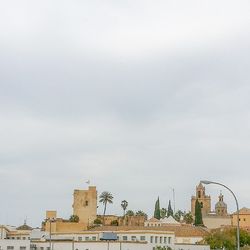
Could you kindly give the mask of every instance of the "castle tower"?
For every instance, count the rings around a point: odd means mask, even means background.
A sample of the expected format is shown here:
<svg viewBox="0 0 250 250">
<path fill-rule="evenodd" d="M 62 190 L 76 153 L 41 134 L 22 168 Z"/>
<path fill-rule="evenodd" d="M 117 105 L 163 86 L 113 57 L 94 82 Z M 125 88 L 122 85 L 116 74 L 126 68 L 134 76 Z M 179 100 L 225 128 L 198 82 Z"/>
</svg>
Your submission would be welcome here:
<svg viewBox="0 0 250 250">
<path fill-rule="evenodd" d="M 89 186 L 88 190 L 74 190 L 74 195 L 73 193 L 74 198 L 73 209 L 73 214 L 78 216 L 79 218 L 79 222 L 84 223 L 88 224 L 86 225 L 91 225 L 94 221 L 96 219 L 97 211 L 97 191 L 95 186 Z"/>
<path fill-rule="evenodd" d="M 222 193 L 220 193 L 219 200 L 216 204 L 215 207 L 215 211 L 218 216 L 226 216 L 227 214 L 227 204 L 223 201 L 223 197 Z"/>
<path fill-rule="evenodd" d="M 211 211 L 211 197 L 207 195 L 206 195 L 205 191 L 205 187 L 201 184 L 203 183 L 199 183 L 198 187 L 197 185 L 196 188 L 196 196 L 192 196 L 191 199 L 191 211 L 192 215 L 195 215 L 195 203 L 197 199 L 200 203 L 202 207 L 202 215 L 204 216 L 210 213 Z"/>
</svg>

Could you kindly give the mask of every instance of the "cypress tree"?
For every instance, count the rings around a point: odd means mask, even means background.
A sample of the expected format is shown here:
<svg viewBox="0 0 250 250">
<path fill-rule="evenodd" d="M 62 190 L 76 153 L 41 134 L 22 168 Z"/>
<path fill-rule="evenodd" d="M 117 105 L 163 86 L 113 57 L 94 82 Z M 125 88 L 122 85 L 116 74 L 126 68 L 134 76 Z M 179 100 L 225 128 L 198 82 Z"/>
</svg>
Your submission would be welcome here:
<svg viewBox="0 0 250 250">
<path fill-rule="evenodd" d="M 155 204 L 154 217 L 155 218 L 159 220 L 161 217 L 160 209 L 160 205 L 159 196 Z"/>
<path fill-rule="evenodd" d="M 203 226 L 203 221 L 202 216 L 201 205 L 198 200 L 197 198 L 195 205 L 195 220 L 194 225 L 197 226 Z"/>
<path fill-rule="evenodd" d="M 171 206 L 171 202 L 169 199 L 168 209 L 167 213 L 167 217 L 172 216 L 173 216 L 173 210 Z"/>
</svg>

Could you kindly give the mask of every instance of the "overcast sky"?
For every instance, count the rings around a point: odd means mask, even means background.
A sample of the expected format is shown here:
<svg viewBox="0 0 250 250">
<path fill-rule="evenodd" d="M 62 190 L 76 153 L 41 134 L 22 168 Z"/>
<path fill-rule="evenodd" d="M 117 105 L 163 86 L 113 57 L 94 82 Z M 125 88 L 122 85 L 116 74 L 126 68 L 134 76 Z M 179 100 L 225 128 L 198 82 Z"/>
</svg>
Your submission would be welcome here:
<svg viewBox="0 0 250 250">
<path fill-rule="evenodd" d="M 231 187 L 239 199 L 240 207 L 250 207 L 250 129 L 250 62 L 250 1 L 213 0 L 207 1 L 181 0 L 110 0 L 36 1 L 2 0 L 0 6 L 0 224 L 21 225 L 26 217 L 30 225 L 39 227 L 47 209 L 57 209 L 59 217 L 68 218 L 72 212 L 72 194 L 74 189 L 87 188 L 86 180 L 97 186 L 98 192 L 109 191 L 114 195 L 114 204 L 107 207 L 107 214 L 123 214 L 119 203 L 126 198 L 132 210 L 143 210 L 151 216 L 158 196 L 162 207 L 166 207 L 174 187 L 176 195 L 176 209 L 190 210 L 190 198 L 195 192 L 195 187 L 202 178 L 219 181 Z M 207 185 L 207 193 L 212 195 L 213 207 L 221 188 Z M 223 190 L 230 212 L 235 211 L 235 204 L 231 195 Z M 100 204 L 99 213 L 104 208 Z"/>
</svg>

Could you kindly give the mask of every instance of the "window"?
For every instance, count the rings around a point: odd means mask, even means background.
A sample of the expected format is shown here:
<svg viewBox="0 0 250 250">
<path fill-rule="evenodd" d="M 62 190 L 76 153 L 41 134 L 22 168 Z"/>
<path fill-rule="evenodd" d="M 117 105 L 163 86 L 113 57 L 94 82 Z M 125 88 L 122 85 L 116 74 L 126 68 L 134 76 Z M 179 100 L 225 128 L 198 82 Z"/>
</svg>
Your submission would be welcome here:
<svg viewBox="0 0 250 250">
<path fill-rule="evenodd" d="M 171 244 L 171 237 L 168 237 L 168 244 Z"/>
<path fill-rule="evenodd" d="M 96 236 L 93 236 L 92 239 L 94 241 L 96 241 Z"/>
<path fill-rule="evenodd" d="M 155 236 L 155 243 L 159 242 L 158 241 L 158 236 Z"/>
<path fill-rule="evenodd" d="M 26 250 L 26 247 L 24 246 L 20 246 L 20 250 Z"/>
<path fill-rule="evenodd" d="M 145 236 L 140 236 L 140 240 L 143 241 L 147 240 L 146 239 Z"/>
<path fill-rule="evenodd" d="M 160 237 L 160 245 L 162 242 L 162 237 Z"/>
<path fill-rule="evenodd" d="M 201 191 L 198 191 L 198 198 L 201 198 Z"/>
<path fill-rule="evenodd" d="M 164 242 L 166 245 L 167 241 L 167 237 L 164 237 Z"/>
<path fill-rule="evenodd" d="M 89 237 L 85 237 L 85 241 L 89 241 Z"/>
<path fill-rule="evenodd" d="M 30 250 L 34 250 L 38 249 L 36 245 L 35 244 L 31 244 L 30 246 Z"/>
<path fill-rule="evenodd" d="M 88 201 L 85 201 L 85 205 L 88 206 Z"/>
<path fill-rule="evenodd" d="M 20 237 L 17 237 L 17 240 L 20 240 Z"/>
<path fill-rule="evenodd" d="M 26 237 L 21 238 L 24 240 L 26 240 Z"/>
<path fill-rule="evenodd" d="M 244 221 L 246 221 L 245 217 L 243 220 Z"/>
<path fill-rule="evenodd" d="M 78 241 L 82 241 L 82 237 L 78 237 Z"/>
<path fill-rule="evenodd" d="M 123 236 L 123 241 L 127 241 L 127 236 Z"/>
<path fill-rule="evenodd" d="M 44 250 L 44 247 L 40 247 L 40 250 Z"/>
<path fill-rule="evenodd" d="M 153 243 L 153 236 L 151 236 L 150 239 L 150 243 Z"/>
<path fill-rule="evenodd" d="M 136 236 L 131 236 L 131 240 L 134 241 L 136 241 Z"/>
<path fill-rule="evenodd" d="M 7 246 L 7 250 L 14 250 L 14 246 Z"/>
</svg>

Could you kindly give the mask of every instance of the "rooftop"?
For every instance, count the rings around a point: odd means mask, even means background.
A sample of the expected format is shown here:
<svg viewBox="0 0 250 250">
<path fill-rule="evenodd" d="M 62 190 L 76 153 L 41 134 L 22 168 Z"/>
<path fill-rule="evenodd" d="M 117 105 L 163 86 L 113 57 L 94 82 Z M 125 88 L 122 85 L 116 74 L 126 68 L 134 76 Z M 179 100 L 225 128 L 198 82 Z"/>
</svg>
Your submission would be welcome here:
<svg viewBox="0 0 250 250">
<path fill-rule="evenodd" d="M 202 237 L 208 234 L 208 232 L 206 228 L 200 227 L 196 227 L 189 225 L 169 225 L 165 226 L 153 227 L 131 226 L 104 226 L 96 228 L 91 229 L 90 231 L 103 232 L 109 232 L 128 231 L 126 232 L 133 231 L 157 231 L 174 232 L 176 237 L 189 237 L 200 236 Z"/>
</svg>

